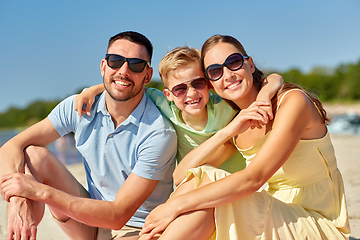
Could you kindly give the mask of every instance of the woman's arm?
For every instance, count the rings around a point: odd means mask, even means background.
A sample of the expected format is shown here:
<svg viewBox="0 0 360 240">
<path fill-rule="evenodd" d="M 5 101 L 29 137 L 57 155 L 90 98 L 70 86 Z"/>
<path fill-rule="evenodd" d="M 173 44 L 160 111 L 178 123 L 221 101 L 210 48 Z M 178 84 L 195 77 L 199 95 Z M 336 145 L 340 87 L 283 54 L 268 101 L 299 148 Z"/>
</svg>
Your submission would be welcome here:
<svg viewBox="0 0 360 240">
<path fill-rule="evenodd" d="M 83 113 L 85 113 L 89 116 L 91 115 L 90 110 L 93 103 L 94 103 L 95 97 L 96 96 L 100 94 L 104 91 L 104 87 L 103 84 L 97 84 L 99 85 L 95 85 L 87 89 L 75 97 L 75 104 L 74 102 L 75 109 L 78 113 L 80 117 L 81 117 Z M 83 105 L 85 104 L 85 109 L 83 109 Z"/>
<path fill-rule="evenodd" d="M 188 169 L 202 165 L 206 163 L 216 167 L 219 166 L 235 153 L 236 149 L 232 142 L 232 137 L 246 130 L 250 127 L 259 127 L 266 124 L 268 119 L 267 113 L 261 108 L 270 104 L 262 102 L 254 102 L 249 108 L 241 111 L 230 124 L 190 152 L 183 158 L 175 169 L 173 174 L 174 184 L 177 185 L 186 177 L 186 172 Z"/>
<path fill-rule="evenodd" d="M 149 232 L 152 234 L 165 227 L 173 220 L 164 223 L 161 219 L 170 216 L 177 216 L 181 214 L 202 209 L 212 208 L 233 202 L 255 192 L 259 188 L 281 167 L 290 155 L 315 117 L 313 109 L 315 107 L 308 100 L 303 93 L 295 91 L 288 94 L 285 98 L 275 117 L 272 130 L 266 141 L 247 168 L 222 179 L 185 194 L 170 198 L 166 203 L 157 208 L 147 217 L 142 233 Z M 218 141 L 222 142 L 229 137 L 229 132 L 233 132 L 237 129 L 231 122 L 227 127 L 219 131 L 202 146 L 204 151 L 211 151 L 207 148 L 212 148 L 211 144 L 218 144 Z M 160 228 L 157 223 L 161 223 Z M 155 232 L 151 231 L 156 228 Z"/>
</svg>

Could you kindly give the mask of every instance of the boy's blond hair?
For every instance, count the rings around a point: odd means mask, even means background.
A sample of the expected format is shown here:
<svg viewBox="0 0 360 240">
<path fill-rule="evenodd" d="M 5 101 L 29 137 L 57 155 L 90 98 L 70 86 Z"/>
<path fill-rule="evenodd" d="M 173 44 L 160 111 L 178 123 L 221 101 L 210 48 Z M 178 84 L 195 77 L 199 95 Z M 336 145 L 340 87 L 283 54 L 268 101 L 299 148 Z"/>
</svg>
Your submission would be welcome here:
<svg viewBox="0 0 360 240">
<path fill-rule="evenodd" d="M 167 87 L 167 83 L 168 77 L 176 72 L 179 68 L 184 67 L 191 63 L 198 63 L 201 68 L 201 57 L 200 50 L 186 46 L 183 47 L 178 47 L 167 53 L 162 59 L 159 64 L 159 73 L 161 80 L 165 87 Z"/>
</svg>

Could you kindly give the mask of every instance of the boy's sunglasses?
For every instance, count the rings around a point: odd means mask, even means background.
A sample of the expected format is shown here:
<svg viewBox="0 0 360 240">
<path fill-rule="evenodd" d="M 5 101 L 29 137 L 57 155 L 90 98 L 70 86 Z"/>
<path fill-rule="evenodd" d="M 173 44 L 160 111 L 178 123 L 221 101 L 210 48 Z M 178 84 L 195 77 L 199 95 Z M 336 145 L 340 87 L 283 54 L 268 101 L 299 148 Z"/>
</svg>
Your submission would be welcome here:
<svg viewBox="0 0 360 240">
<path fill-rule="evenodd" d="M 111 68 L 121 68 L 122 65 L 126 62 L 128 62 L 128 66 L 130 70 L 136 73 L 139 73 L 143 71 L 146 65 L 148 65 L 150 68 L 150 63 L 147 61 L 142 59 L 136 58 L 126 58 L 120 55 L 114 54 L 106 54 L 105 58 L 107 61 L 107 65 Z"/>
<path fill-rule="evenodd" d="M 226 66 L 229 70 L 234 71 L 238 70 L 243 66 L 244 60 L 249 58 L 248 56 L 244 56 L 239 53 L 234 53 L 230 55 L 229 55 L 223 64 L 213 64 L 208 66 L 205 71 L 205 74 L 207 78 L 213 81 L 216 81 L 220 79 L 223 75 L 223 67 Z"/>
<path fill-rule="evenodd" d="M 189 83 L 194 89 L 198 90 L 201 90 L 205 88 L 206 87 L 208 83 L 206 79 L 204 78 L 196 78 L 198 79 L 191 80 L 184 83 L 179 84 L 174 86 L 170 91 L 176 97 L 180 97 L 184 95 L 188 91 Z"/>
</svg>

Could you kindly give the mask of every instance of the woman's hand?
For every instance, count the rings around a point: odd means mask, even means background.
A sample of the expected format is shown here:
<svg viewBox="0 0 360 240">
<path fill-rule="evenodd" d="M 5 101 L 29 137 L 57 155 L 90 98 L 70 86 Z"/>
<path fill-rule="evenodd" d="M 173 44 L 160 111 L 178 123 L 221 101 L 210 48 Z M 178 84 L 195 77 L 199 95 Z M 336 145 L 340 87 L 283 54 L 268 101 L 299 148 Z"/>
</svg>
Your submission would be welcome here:
<svg viewBox="0 0 360 240">
<path fill-rule="evenodd" d="M 267 112 L 267 111 L 262 108 L 270 106 L 270 104 L 265 102 L 253 102 L 248 108 L 244 109 L 242 109 L 238 115 L 225 127 L 226 129 L 230 130 L 231 134 L 231 136 L 235 136 L 244 132 L 248 129 L 258 127 L 256 128 L 261 128 L 269 122 L 270 118 Z"/>
<path fill-rule="evenodd" d="M 172 205 L 171 201 L 171 197 L 166 203 L 160 205 L 150 212 L 150 214 L 146 217 L 144 226 L 143 227 L 140 233 L 140 235 L 146 234 L 146 233 L 150 234 L 146 237 L 146 239 L 150 239 L 156 235 L 158 233 L 162 233 L 167 227 L 178 215 L 178 214 L 175 209 L 177 209 Z"/>
</svg>

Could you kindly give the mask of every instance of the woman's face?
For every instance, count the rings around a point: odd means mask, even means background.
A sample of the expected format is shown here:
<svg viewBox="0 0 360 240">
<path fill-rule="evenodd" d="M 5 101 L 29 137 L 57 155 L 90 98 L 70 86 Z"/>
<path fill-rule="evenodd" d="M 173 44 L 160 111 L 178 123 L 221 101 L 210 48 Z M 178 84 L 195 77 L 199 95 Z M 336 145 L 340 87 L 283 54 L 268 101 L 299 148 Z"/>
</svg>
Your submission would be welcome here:
<svg viewBox="0 0 360 240">
<path fill-rule="evenodd" d="M 223 75 L 219 80 L 211 82 L 217 94 L 223 98 L 230 100 L 234 102 L 238 105 L 238 101 L 241 100 L 253 101 L 257 93 L 256 88 L 253 83 L 253 78 L 252 74 L 255 70 L 255 66 L 251 57 L 247 58 L 249 59 L 244 59 L 244 63 L 242 67 L 238 70 L 234 71 L 229 70 L 227 67 L 223 67 Z M 228 57 L 230 55 L 234 53 L 241 53 L 236 47 L 231 44 L 227 43 L 217 43 L 205 54 L 204 60 L 205 70 L 209 65 L 216 64 L 223 64 Z"/>
</svg>

